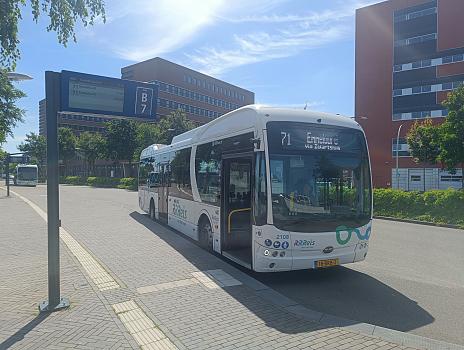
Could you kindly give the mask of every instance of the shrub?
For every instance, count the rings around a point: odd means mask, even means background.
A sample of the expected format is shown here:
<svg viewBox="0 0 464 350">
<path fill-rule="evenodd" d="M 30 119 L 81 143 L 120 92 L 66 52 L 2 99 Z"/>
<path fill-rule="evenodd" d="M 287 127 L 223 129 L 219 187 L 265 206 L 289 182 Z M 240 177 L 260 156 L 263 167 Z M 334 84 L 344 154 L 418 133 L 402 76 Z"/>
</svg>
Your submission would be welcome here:
<svg viewBox="0 0 464 350">
<path fill-rule="evenodd" d="M 137 179 L 135 178 L 121 178 L 117 187 L 119 188 L 131 190 L 137 190 Z"/>
<path fill-rule="evenodd" d="M 86 179 L 85 177 L 73 176 L 65 176 L 67 177 L 63 177 L 60 179 L 60 183 L 70 184 L 75 185 L 85 185 L 86 181 Z"/>
<path fill-rule="evenodd" d="M 375 215 L 418 220 L 440 223 L 452 224 L 464 227 L 464 191 L 451 189 L 443 190 L 433 190 L 425 192 L 407 192 L 399 190 L 387 189 L 374 189 L 374 213 Z"/>
<path fill-rule="evenodd" d="M 86 185 L 94 187 L 116 188 L 132 190 L 137 190 L 137 178 L 122 178 L 96 177 L 88 177 L 70 176 L 65 177 L 60 177 L 60 183 L 75 185 Z"/>
</svg>

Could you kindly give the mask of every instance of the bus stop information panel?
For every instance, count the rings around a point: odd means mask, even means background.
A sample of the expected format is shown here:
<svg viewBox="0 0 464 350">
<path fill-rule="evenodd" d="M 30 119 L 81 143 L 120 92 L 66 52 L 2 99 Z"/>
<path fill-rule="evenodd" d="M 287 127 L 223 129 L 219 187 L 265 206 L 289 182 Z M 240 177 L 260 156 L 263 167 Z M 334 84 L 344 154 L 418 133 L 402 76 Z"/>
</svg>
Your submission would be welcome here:
<svg viewBox="0 0 464 350">
<path fill-rule="evenodd" d="M 110 115 L 148 119 L 152 121 L 156 120 L 156 110 L 158 94 L 157 86 L 153 84 L 135 81 L 119 79 L 82 73 L 67 71 L 61 71 L 61 111 Z"/>
</svg>

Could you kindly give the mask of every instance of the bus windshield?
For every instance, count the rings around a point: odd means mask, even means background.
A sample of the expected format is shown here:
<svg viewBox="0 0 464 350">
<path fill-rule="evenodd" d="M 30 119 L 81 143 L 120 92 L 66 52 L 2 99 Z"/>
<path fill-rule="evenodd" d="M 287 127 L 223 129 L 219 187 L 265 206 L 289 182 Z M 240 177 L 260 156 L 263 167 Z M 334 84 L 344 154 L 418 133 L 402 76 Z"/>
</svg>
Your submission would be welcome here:
<svg viewBox="0 0 464 350">
<path fill-rule="evenodd" d="M 19 180 L 28 181 L 32 181 L 37 180 L 37 168 L 31 167 L 19 167 L 17 170 L 17 179 Z"/>
<path fill-rule="evenodd" d="M 283 230 L 299 232 L 322 232 L 333 231 L 339 226 L 357 227 L 367 224 L 371 217 L 371 196 L 369 163 L 365 141 L 361 131 L 353 129 L 315 125 L 303 123 L 271 122 L 268 126 L 270 157 L 270 168 L 273 216 L 275 226 Z"/>
</svg>

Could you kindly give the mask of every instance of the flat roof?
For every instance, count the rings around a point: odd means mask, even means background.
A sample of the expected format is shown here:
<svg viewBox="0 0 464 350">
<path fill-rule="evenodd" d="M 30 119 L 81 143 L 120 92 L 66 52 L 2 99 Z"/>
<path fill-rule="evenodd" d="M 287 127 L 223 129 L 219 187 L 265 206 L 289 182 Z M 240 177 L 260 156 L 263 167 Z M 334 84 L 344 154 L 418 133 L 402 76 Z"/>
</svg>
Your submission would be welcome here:
<svg viewBox="0 0 464 350">
<path fill-rule="evenodd" d="M 165 59 L 160 57 L 156 57 L 130 65 L 121 68 L 121 71 L 130 69 L 139 65 L 144 65 L 159 62 L 166 64 L 174 65 L 175 66 L 182 70 L 189 71 L 195 74 L 200 75 L 207 79 L 211 79 L 221 83 L 249 93 L 254 95 L 254 92 L 250 90 L 244 88 L 230 83 L 226 81 L 222 80 L 193 69 L 179 64 Z"/>
</svg>

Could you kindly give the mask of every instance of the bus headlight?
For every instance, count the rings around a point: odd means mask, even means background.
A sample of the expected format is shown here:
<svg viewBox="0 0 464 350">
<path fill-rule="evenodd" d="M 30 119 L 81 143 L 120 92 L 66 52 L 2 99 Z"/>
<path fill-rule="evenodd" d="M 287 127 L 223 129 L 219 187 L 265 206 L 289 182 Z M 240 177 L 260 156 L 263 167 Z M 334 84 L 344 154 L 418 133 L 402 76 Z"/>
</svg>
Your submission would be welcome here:
<svg viewBox="0 0 464 350">
<path fill-rule="evenodd" d="M 281 251 L 283 252 L 280 252 L 280 257 L 284 257 L 285 255 L 285 251 Z"/>
<path fill-rule="evenodd" d="M 268 249 L 265 249 L 263 253 L 264 253 L 265 256 L 269 256 L 270 252 Z"/>
<path fill-rule="evenodd" d="M 272 254 L 273 257 L 277 257 L 278 255 L 278 251 L 274 251 Z"/>
</svg>

